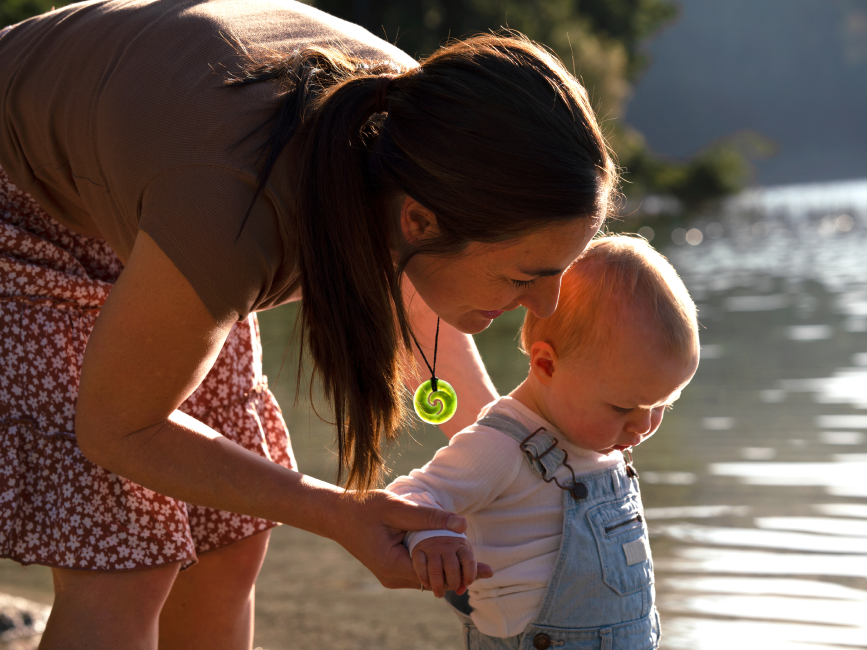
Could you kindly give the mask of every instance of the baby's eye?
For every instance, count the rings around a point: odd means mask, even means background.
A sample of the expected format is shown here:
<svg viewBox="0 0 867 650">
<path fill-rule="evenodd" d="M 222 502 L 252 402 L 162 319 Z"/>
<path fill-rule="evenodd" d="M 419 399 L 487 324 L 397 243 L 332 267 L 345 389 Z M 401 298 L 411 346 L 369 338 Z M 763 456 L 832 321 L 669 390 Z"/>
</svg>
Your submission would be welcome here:
<svg viewBox="0 0 867 650">
<path fill-rule="evenodd" d="M 632 408 L 626 408 L 612 405 L 613 410 L 618 413 L 622 414 L 626 414 L 633 410 Z"/>
<path fill-rule="evenodd" d="M 511 282 L 518 288 L 527 288 L 535 284 L 535 283 L 538 278 L 535 278 L 531 280 L 518 280 L 512 279 Z"/>
</svg>

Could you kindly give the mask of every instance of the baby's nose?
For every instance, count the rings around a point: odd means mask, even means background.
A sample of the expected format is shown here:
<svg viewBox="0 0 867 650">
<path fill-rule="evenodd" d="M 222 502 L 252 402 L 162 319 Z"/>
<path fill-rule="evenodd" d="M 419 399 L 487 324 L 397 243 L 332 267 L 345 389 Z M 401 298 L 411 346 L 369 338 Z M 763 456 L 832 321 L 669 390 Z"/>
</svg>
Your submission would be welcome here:
<svg viewBox="0 0 867 650">
<path fill-rule="evenodd" d="M 626 429 L 628 432 L 644 436 L 650 433 L 653 427 L 652 409 L 635 409 L 635 418 L 631 418 L 627 425 Z"/>
</svg>

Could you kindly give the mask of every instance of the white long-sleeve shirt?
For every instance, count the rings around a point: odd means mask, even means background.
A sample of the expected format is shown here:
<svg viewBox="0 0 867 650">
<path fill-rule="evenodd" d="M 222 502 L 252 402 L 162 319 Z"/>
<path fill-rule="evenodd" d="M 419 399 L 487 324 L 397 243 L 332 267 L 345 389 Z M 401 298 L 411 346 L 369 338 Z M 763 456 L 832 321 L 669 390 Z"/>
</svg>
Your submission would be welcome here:
<svg viewBox="0 0 867 650">
<path fill-rule="evenodd" d="M 425 466 L 395 480 L 387 489 L 417 503 L 441 508 L 466 516 L 469 525 L 466 533 L 478 560 L 491 565 L 495 573 L 493 578 L 475 581 L 469 588 L 473 622 L 483 634 L 503 638 L 521 633 L 537 615 L 559 551 L 563 522 L 563 491 L 553 483 L 545 483 L 532 470 L 517 441 L 496 429 L 475 424 L 458 433 Z M 559 440 L 558 445 L 567 452 L 569 462 L 577 475 L 595 472 L 615 465 L 623 459 L 619 451 L 604 455 L 574 446 L 551 424 L 511 397 L 502 397 L 486 406 L 480 414 L 499 413 L 519 421 L 532 432 L 542 426 Z M 422 539 L 443 534 L 435 530 L 409 534 L 407 541 L 411 548 Z M 567 467 L 561 466 L 554 474 L 561 484 L 566 485 L 573 479 Z"/>
</svg>

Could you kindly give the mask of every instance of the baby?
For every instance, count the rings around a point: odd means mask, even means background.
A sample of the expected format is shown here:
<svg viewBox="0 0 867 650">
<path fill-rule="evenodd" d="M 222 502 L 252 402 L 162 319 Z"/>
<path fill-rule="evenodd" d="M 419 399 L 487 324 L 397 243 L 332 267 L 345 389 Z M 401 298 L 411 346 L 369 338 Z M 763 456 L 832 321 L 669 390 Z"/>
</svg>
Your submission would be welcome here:
<svg viewBox="0 0 867 650">
<path fill-rule="evenodd" d="M 420 583 L 442 597 L 448 572 L 467 575 L 470 544 L 479 560 L 493 566 L 495 576 L 471 583 L 468 600 L 447 594 L 464 622 L 467 649 L 645 650 L 658 647 L 660 631 L 654 600 L 653 569 L 638 482 L 629 451 L 657 431 L 664 413 L 692 378 L 698 366 L 699 344 L 695 305 L 672 266 L 644 241 L 626 236 L 597 238 L 563 276 L 559 306 L 552 317 L 542 320 L 527 312 L 520 339 L 531 364 L 527 379 L 510 394 L 486 406 L 477 423 L 458 433 L 426 466 L 394 481 L 387 489 L 418 503 L 439 507 L 465 516 L 470 524 L 465 538 L 449 531 L 410 532 L 406 539 Z"/>
</svg>

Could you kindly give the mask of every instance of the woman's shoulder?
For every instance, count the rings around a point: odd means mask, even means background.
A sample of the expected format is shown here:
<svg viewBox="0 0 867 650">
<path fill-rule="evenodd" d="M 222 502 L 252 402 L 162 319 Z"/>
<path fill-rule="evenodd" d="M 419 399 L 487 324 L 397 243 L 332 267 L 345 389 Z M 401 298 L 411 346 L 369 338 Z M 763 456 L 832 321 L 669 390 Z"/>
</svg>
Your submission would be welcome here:
<svg viewBox="0 0 867 650">
<path fill-rule="evenodd" d="M 295 289 L 296 243 L 284 203 L 266 188 L 256 196 L 258 180 L 254 175 L 221 165 L 184 165 L 167 169 L 150 179 L 141 194 L 139 229 L 148 233 L 184 275 L 217 321 L 231 316 L 242 318 L 251 312 L 288 302 Z"/>
<path fill-rule="evenodd" d="M 52 13 L 67 12 L 75 21 L 57 21 L 59 31 L 96 32 L 110 40 L 123 34 L 136 35 L 135 40 L 126 43 L 134 48 L 154 42 L 179 45 L 162 50 L 152 49 L 150 54 L 158 61 L 169 62 L 184 58 L 187 53 L 208 60 L 216 53 L 235 55 L 239 53 L 236 45 L 261 46 L 271 52 L 289 52 L 311 45 L 334 46 L 351 55 L 372 60 L 391 59 L 402 67 L 412 67 L 416 63 L 408 54 L 362 27 L 295 0 L 184 0 L 168 2 L 154 2 L 150 0 L 93 0 L 76 4 Z"/>
</svg>

